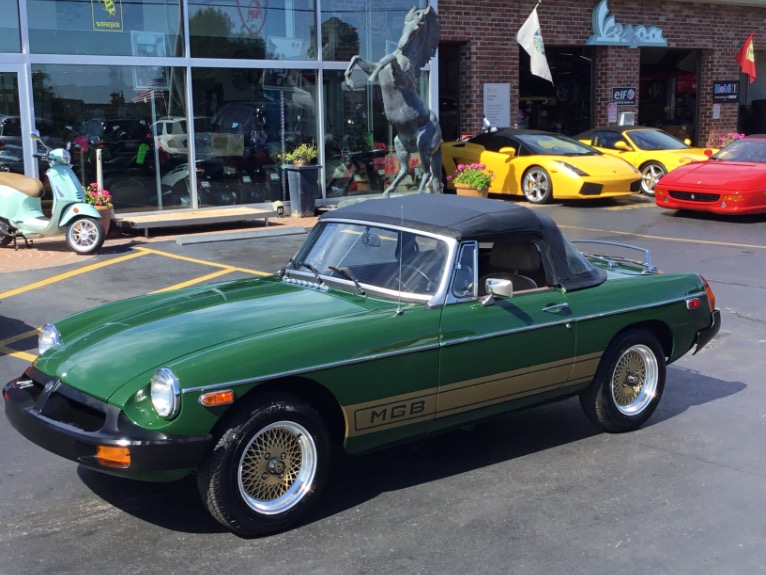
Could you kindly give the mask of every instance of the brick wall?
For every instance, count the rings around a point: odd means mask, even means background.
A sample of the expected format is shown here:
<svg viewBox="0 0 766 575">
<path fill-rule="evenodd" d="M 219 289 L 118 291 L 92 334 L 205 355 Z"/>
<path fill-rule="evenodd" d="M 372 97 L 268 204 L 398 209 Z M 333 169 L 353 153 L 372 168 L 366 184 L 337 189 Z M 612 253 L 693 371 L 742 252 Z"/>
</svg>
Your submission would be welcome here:
<svg viewBox="0 0 766 575">
<path fill-rule="evenodd" d="M 738 110 L 737 104 L 721 104 L 720 119 L 713 119 L 712 85 L 714 81 L 737 79 L 741 76 L 734 56 L 751 32 L 755 31 L 756 48 L 766 46 L 766 7 L 720 5 L 712 3 L 648 0 L 609 0 L 608 9 L 618 23 L 661 27 L 670 48 L 700 50 L 700 73 L 697 79 L 698 131 L 697 144 L 702 145 L 717 145 L 719 135 L 736 130 Z M 460 42 L 461 68 L 461 132 L 475 132 L 481 127 L 483 98 L 482 84 L 492 82 L 510 83 L 512 109 L 519 96 L 519 47 L 516 41 L 516 33 L 535 5 L 534 0 L 439 0 L 439 17 L 442 25 L 441 42 Z M 554 2 L 542 2 L 537 9 L 543 36 L 546 46 L 583 46 L 592 32 L 591 16 L 597 0 L 558 0 Z M 623 47 L 597 47 L 594 65 L 595 87 L 593 97 L 593 122 L 599 123 L 607 121 L 607 106 L 611 98 L 611 86 L 639 86 L 640 50 Z M 638 106 L 618 106 L 619 111 L 637 111 Z"/>
</svg>

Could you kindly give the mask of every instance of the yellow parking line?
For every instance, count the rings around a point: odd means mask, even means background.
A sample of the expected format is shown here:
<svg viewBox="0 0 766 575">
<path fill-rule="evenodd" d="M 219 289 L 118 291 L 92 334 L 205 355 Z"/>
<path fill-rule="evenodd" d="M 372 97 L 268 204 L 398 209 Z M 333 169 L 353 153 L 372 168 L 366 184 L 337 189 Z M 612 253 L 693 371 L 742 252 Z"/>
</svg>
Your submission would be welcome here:
<svg viewBox="0 0 766 575">
<path fill-rule="evenodd" d="M 198 278 L 157 290 L 149 293 L 159 293 L 190 286 L 203 282 L 209 279 L 212 279 L 236 271 L 236 268 L 226 268 Z"/>
<path fill-rule="evenodd" d="M 0 355 L 6 355 L 32 362 L 37 356 L 25 352 L 14 350 L 5 346 L 37 335 L 40 329 L 34 329 L 5 339 L 0 341 Z"/>
<path fill-rule="evenodd" d="M 236 267 L 209 261 L 183 256 L 149 248 L 139 247 L 135 247 L 134 249 L 147 253 L 151 253 L 157 255 L 203 265 L 222 268 L 232 271 L 237 271 L 250 274 L 264 276 L 272 275 L 271 273 L 245 268 Z"/>
<path fill-rule="evenodd" d="M 632 203 L 628 204 L 623 204 L 604 208 L 604 210 L 616 211 L 623 210 L 628 210 L 632 209 L 643 208 L 656 207 L 656 204 L 652 203 Z"/>
<path fill-rule="evenodd" d="M 33 362 L 37 356 L 29 353 L 20 351 L 16 351 L 12 349 L 0 346 L 0 356 L 5 355 L 13 357 L 30 362 Z"/>
<path fill-rule="evenodd" d="M 740 248 L 762 249 L 766 249 L 766 245 L 749 244 L 745 244 L 729 242 L 694 239 L 668 237 L 664 236 L 659 236 L 620 231 L 589 228 L 577 226 L 560 225 L 559 228 L 573 229 L 591 232 L 630 236 L 673 242 L 710 245 Z"/>
<path fill-rule="evenodd" d="M 0 293 L 0 299 L 3 299 L 42 287 L 85 273 L 110 265 L 146 255 L 145 253 L 137 252 L 120 257 L 90 265 L 45 279 L 38 282 Z"/>
</svg>

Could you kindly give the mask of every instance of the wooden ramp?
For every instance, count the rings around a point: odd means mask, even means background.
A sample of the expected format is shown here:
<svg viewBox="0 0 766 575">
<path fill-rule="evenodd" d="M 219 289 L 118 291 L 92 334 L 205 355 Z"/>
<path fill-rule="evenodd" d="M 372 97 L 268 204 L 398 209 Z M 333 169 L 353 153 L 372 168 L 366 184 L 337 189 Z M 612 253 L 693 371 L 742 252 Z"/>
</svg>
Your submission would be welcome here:
<svg viewBox="0 0 766 575">
<path fill-rule="evenodd" d="M 148 238 L 151 229 L 185 226 L 202 225 L 243 221 L 264 220 L 267 226 L 269 222 L 269 218 L 278 216 L 277 211 L 249 206 L 235 206 L 224 208 L 214 209 L 161 211 L 143 214 L 127 214 L 115 216 L 118 225 L 128 226 L 134 229 L 143 230 Z"/>
</svg>

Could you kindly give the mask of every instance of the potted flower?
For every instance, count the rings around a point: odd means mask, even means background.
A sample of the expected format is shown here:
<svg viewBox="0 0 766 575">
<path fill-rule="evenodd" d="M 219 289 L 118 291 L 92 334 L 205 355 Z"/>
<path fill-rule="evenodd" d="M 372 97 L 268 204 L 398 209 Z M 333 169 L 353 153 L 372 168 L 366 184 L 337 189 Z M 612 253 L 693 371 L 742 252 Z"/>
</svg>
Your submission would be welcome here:
<svg viewBox="0 0 766 575">
<path fill-rule="evenodd" d="M 282 165 L 287 173 L 287 178 L 290 202 L 291 215 L 301 217 L 314 215 L 316 200 L 319 188 L 319 170 L 321 166 L 311 163 L 316 159 L 318 154 L 316 146 L 312 144 L 303 143 L 283 155 L 277 157 L 288 164 Z"/>
<path fill-rule="evenodd" d="M 488 189 L 495 175 L 490 171 L 486 170 L 486 165 L 479 163 L 473 163 L 471 164 L 458 164 L 457 169 L 453 174 L 447 177 L 447 181 L 452 183 L 458 195 L 467 195 L 483 197 L 487 197 L 488 193 Z"/>
<path fill-rule="evenodd" d="M 86 203 L 93 205 L 99 212 L 102 218 L 102 224 L 105 236 L 107 236 L 111 225 L 111 221 L 113 217 L 113 206 L 112 197 L 109 191 L 104 189 L 99 189 L 98 183 L 92 183 L 84 188 Z"/>
<path fill-rule="evenodd" d="M 316 146 L 312 144 L 308 144 L 304 143 L 284 155 L 284 161 L 288 162 L 296 166 L 306 166 L 316 159 L 318 154 Z"/>
<path fill-rule="evenodd" d="M 724 147 L 736 140 L 744 138 L 745 134 L 742 133 L 730 132 L 726 134 L 719 137 L 719 141 L 721 145 L 720 147 Z"/>
</svg>

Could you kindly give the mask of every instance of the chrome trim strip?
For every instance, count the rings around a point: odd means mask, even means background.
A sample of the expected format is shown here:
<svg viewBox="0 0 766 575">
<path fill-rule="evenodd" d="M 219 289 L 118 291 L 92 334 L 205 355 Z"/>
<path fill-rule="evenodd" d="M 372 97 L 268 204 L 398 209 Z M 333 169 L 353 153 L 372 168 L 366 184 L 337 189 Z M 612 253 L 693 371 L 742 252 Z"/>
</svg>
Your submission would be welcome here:
<svg viewBox="0 0 766 575">
<path fill-rule="evenodd" d="M 266 381 L 278 378 L 292 376 L 314 371 L 318 371 L 351 365 L 408 354 L 439 349 L 440 345 L 437 341 L 437 343 L 425 345 L 415 348 L 411 348 L 367 356 L 349 360 L 317 365 L 260 376 L 253 378 L 226 382 L 209 385 L 193 387 L 181 390 L 183 394 L 210 391 L 232 386 L 258 383 L 262 381 Z"/>
<path fill-rule="evenodd" d="M 529 326 L 485 335 L 473 336 L 411 348 L 357 358 L 350 360 L 329 363 L 264 375 L 254 378 L 220 383 L 183 389 L 182 394 L 214 390 L 226 387 L 257 383 L 277 378 L 292 376 L 310 372 L 317 371 L 383 359 L 412 353 L 416 353 L 476 341 L 481 341 L 495 337 L 502 337 L 516 333 L 520 333 L 538 328 L 540 326 Z M 668 300 L 649 306 L 638 306 L 616 310 L 612 312 L 564 320 L 545 324 L 546 327 L 576 323 L 603 318 L 622 313 L 628 313 L 643 309 L 649 309 L 686 301 L 690 295 L 686 295 L 676 299 Z"/>
</svg>

